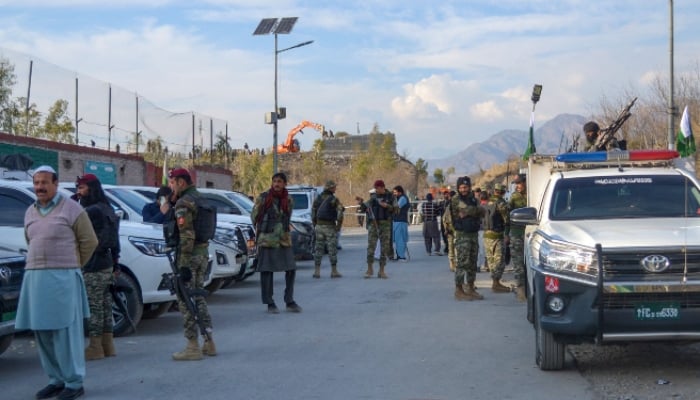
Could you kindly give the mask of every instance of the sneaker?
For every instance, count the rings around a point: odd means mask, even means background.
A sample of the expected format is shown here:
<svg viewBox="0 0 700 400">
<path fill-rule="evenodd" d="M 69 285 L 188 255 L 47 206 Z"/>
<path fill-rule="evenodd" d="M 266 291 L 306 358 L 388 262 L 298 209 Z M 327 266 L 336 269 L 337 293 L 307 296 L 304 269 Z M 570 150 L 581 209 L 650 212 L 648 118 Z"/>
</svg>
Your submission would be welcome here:
<svg viewBox="0 0 700 400">
<path fill-rule="evenodd" d="M 272 304 L 268 304 L 267 311 L 268 313 L 273 314 L 279 314 L 279 312 L 280 312 L 275 303 L 270 303 Z"/>
<path fill-rule="evenodd" d="M 55 397 L 64 390 L 65 387 L 63 383 L 58 385 L 54 384 L 49 384 L 36 393 L 35 398 L 38 399 L 46 399 Z"/>
<path fill-rule="evenodd" d="M 295 302 L 291 302 L 286 305 L 286 310 L 289 312 L 297 313 L 301 313 L 302 312 L 302 308 L 296 303 Z"/>
<path fill-rule="evenodd" d="M 437 251 L 433 253 L 435 254 L 434 255 L 438 256 L 442 256 L 443 254 L 442 252 L 438 251 Z"/>
<path fill-rule="evenodd" d="M 405 257 L 399 257 L 398 260 L 400 262 L 408 262 L 407 258 Z"/>
<path fill-rule="evenodd" d="M 80 388 L 74 389 L 66 387 L 59 393 L 57 398 L 60 400 L 72 400 L 76 399 L 81 396 L 85 394 L 83 387 L 81 386 Z"/>
</svg>

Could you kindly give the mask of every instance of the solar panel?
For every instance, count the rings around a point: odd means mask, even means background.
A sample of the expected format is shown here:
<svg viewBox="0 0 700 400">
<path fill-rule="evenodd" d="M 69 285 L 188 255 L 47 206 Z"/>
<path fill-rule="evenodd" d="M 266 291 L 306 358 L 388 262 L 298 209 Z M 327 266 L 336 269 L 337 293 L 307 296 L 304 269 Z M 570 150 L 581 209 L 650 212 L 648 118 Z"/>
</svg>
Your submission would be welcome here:
<svg viewBox="0 0 700 400">
<path fill-rule="evenodd" d="M 275 34 L 289 34 L 294 26 L 294 25 L 298 19 L 298 17 L 284 17 L 286 18 L 282 18 L 280 22 L 277 26 L 274 31 Z"/>
<path fill-rule="evenodd" d="M 278 18 L 265 18 L 264 20 L 263 18 L 254 32 L 253 35 L 265 35 L 271 33 L 274 27 L 278 20 Z"/>
</svg>

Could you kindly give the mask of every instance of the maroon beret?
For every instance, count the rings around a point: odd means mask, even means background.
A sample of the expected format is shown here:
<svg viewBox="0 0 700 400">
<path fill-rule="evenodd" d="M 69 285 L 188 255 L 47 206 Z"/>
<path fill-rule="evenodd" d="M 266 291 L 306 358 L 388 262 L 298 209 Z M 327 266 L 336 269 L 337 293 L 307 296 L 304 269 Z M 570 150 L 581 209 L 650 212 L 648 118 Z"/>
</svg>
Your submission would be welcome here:
<svg viewBox="0 0 700 400">
<path fill-rule="evenodd" d="M 78 176 L 76 181 L 76 185 L 80 185 L 99 180 L 96 175 L 92 174 L 85 174 L 81 176 Z"/>
<path fill-rule="evenodd" d="M 374 182 L 374 186 L 375 188 L 378 187 L 385 187 L 384 181 L 382 180 L 377 180 Z"/>
<path fill-rule="evenodd" d="M 190 175 L 187 169 L 183 168 L 174 168 L 176 169 L 171 169 L 168 174 L 168 177 L 171 178 L 186 177 L 190 177 Z"/>
</svg>

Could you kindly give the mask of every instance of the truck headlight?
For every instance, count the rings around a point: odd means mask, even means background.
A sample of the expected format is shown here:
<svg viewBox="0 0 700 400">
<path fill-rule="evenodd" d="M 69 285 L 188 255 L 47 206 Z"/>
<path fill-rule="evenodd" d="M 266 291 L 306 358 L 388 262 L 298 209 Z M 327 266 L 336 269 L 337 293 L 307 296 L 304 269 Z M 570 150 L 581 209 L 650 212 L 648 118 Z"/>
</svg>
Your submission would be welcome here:
<svg viewBox="0 0 700 400">
<path fill-rule="evenodd" d="M 557 272 L 580 274 L 591 276 L 597 276 L 598 270 L 595 252 L 593 250 L 566 243 L 552 241 L 540 236 L 536 236 L 533 240 L 533 255 L 538 256 L 539 264 L 546 270 Z"/>
<path fill-rule="evenodd" d="M 227 228 L 217 227 L 215 231 L 214 238 L 218 242 L 226 244 L 233 242 L 236 240 L 235 230 Z"/>
<path fill-rule="evenodd" d="M 128 239 L 131 244 L 141 252 L 146 255 L 156 257 L 166 257 L 166 244 L 164 240 L 153 239 L 147 238 L 129 237 Z"/>
</svg>

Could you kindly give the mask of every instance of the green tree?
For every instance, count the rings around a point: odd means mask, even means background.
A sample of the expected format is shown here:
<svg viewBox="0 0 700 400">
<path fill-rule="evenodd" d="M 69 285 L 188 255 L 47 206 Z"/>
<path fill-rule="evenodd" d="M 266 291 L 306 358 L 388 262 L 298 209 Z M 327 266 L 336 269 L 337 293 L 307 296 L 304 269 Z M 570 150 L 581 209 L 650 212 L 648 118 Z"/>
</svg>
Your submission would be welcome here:
<svg viewBox="0 0 700 400">
<path fill-rule="evenodd" d="M 73 135 L 74 127 L 67 114 L 68 100 L 59 99 L 52 105 L 44 122 L 43 132 L 43 136 L 52 141 L 63 143 L 74 143 Z"/>
<path fill-rule="evenodd" d="M 437 185 L 443 185 L 445 181 L 445 176 L 443 170 L 440 168 L 436 168 L 433 172 L 433 177 Z"/>
<path fill-rule="evenodd" d="M 0 129 L 7 132 L 12 132 L 14 108 L 15 105 L 11 97 L 12 93 L 12 89 L 16 82 L 16 76 L 14 72 L 14 65 L 10 63 L 8 59 L 4 58 L 0 58 Z"/>
<path fill-rule="evenodd" d="M 12 131 L 15 135 L 35 137 L 38 138 L 42 137 L 43 131 L 41 124 L 41 115 L 37 109 L 37 105 L 32 102 L 27 110 L 26 105 L 26 98 L 22 97 L 15 98 L 15 101 L 12 110 L 12 117 L 10 125 L 12 127 Z"/>
</svg>

